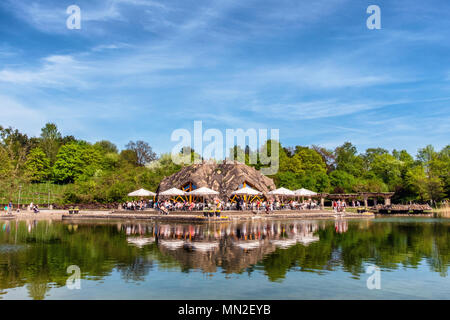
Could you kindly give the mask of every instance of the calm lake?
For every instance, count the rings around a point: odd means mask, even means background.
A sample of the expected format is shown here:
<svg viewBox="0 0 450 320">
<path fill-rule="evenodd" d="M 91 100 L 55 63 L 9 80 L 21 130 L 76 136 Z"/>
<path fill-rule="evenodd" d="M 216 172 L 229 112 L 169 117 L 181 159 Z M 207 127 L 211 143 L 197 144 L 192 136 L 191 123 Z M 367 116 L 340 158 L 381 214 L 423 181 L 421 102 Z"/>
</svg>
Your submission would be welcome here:
<svg viewBox="0 0 450 320">
<path fill-rule="evenodd" d="M 244 222 L 198 224 L 141 222 L 110 222 L 0 221 L 0 299 L 450 299 L 450 220 L 426 218 L 378 218 L 369 220 L 294 220 L 272 221 L 260 219 Z M 76 281 L 66 281 L 75 277 L 78 269 L 81 275 L 78 290 Z"/>
</svg>

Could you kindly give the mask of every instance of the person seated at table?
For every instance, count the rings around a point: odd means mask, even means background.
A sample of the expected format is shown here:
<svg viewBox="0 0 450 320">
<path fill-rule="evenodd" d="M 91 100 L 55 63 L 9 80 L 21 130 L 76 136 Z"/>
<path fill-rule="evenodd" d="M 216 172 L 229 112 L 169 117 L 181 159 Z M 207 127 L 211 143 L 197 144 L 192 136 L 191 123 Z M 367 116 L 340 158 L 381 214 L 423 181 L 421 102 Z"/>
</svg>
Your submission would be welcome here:
<svg viewBox="0 0 450 320">
<path fill-rule="evenodd" d="M 166 216 L 169 212 L 169 209 L 163 204 L 161 204 L 159 208 L 162 214 L 166 214 Z"/>
</svg>

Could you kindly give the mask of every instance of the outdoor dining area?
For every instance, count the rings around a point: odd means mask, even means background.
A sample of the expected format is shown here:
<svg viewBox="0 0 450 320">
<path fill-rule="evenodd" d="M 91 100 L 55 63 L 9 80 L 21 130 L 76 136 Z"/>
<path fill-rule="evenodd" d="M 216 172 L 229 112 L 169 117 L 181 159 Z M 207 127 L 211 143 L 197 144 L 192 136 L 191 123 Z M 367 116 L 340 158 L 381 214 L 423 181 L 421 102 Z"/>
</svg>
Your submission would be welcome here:
<svg viewBox="0 0 450 320">
<path fill-rule="evenodd" d="M 303 188 L 298 190 L 292 191 L 285 188 L 279 188 L 271 191 L 265 194 L 247 185 L 246 185 L 232 192 L 224 198 L 219 192 L 207 187 L 196 188 L 191 191 L 184 191 L 175 187 L 156 193 L 143 189 L 136 190 L 128 194 L 129 197 L 139 198 L 139 200 L 129 201 L 122 205 L 122 209 L 129 210 L 155 210 L 162 214 L 168 214 L 171 212 L 203 212 L 204 217 L 220 217 L 222 211 L 251 211 L 255 213 L 262 212 L 269 213 L 273 211 L 288 210 L 316 210 L 320 209 L 320 205 L 317 200 L 312 198 L 319 196 L 315 192 Z"/>
</svg>

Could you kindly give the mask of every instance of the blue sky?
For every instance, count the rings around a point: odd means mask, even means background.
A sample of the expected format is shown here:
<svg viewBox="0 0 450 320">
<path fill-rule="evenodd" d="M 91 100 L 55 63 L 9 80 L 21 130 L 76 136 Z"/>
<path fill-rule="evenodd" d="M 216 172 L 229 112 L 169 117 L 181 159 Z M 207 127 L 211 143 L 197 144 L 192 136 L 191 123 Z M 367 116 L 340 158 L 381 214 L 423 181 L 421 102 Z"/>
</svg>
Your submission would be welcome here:
<svg viewBox="0 0 450 320">
<path fill-rule="evenodd" d="M 438 150 L 450 142 L 450 2 L 446 0 L 415 1 L 277 0 L 262 1 L 250 0 L 183 0 L 177 1 L 137 0 L 0 0 L 0 124 L 17 128 L 31 135 L 39 135 L 41 127 L 48 121 L 55 122 L 64 135 L 71 135 L 93 142 L 103 139 L 111 140 L 121 148 L 130 140 L 146 140 L 159 152 L 169 152 L 176 143 L 169 140 L 172 131 L 179 128 L 193 129 L 193 120 L 202 120 L 204 128 L 256 128 L 280 128 L 280 141 L 287 146 L 319 144 L 331 149 L 349 140 L 362 151 L 369 147 L 405 149 L 414 154 L 419 148 L 432 143 Z M 67 7 L 73 3 L 81 8 L 81 30 L 70 30 L 66 28 Z M 376 3 L 381 9 L 381 30 L 370 30 L 366 27 L 367 7 Z"/>
</svg>

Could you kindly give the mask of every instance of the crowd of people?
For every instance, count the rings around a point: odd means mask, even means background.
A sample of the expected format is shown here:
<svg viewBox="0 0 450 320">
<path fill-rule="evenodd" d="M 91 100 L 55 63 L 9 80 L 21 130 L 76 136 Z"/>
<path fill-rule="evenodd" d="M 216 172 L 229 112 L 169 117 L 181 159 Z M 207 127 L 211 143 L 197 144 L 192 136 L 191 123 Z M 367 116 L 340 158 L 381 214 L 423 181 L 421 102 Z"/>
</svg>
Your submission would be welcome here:
<svg viewBox="0 0 450 320">
<path fill-rule="evenodd" d="M 340 200 L 340 199 L 336 201 L 332 201 L 332 207 L 334 212 L 345 212 L 347 207 L 347 202 L 346 204 L 345 200 Z M 355 201 L 356 200 L 352 200 L 352 202 L 351 206 L 354 208 L 360 208 L 361 206 L 361 204 L 359 200 Z"/>
<path fill-rule="evenodd" d="M 187 201 L 161 200 L 157 201 L 151 200 L 129 201 L 122 204 L 123 210 L 136 210 L 155 209 L 164 214 L 167 214 L 171 211 L 203 211 L 208 210 L 221 211 L 225 210 L 232 211 L 262 211 L 267 212 L 278 210 L 305 210 L 320 209 L 318 202 L 310 199 L 302 202 L 292 200 L 284 202 L 276 200 L 264 200 L 246 201 L 242 198 L 237 198 L 237 199 L 229 200 L 225 202 L 217 199 L 212 200 L 198 201 L 191 202 Z"/>
<path fill-rule="evenodd" d="M 133 201 L 129 201 L 125 203 L 122 204 L 122 208 L 125 210 L 143 210 L 148 209 L 155 208 L 155 202 L 152 200 L 147 200 L 143 199 L 145 200 Z"/>
<path fill-rule="evenodd" d="M 244 201 L 243 199 L 238 199 L 235 203 L 227 202 L 226 207 L 230 210 L 236 210 L 241 211 L 247 210 L 258 211 L 262 210 L 267 212 L 277 210 L 306 210 L 319 209 L 320 207 L 316 200 L 310 200 L 300 202 L 295 200 L 291 200 L 286 202 L 277 200 L 273 201 L 273 200 L 264 201 L 259 200 L 251 202 Z"/>
</svg>

